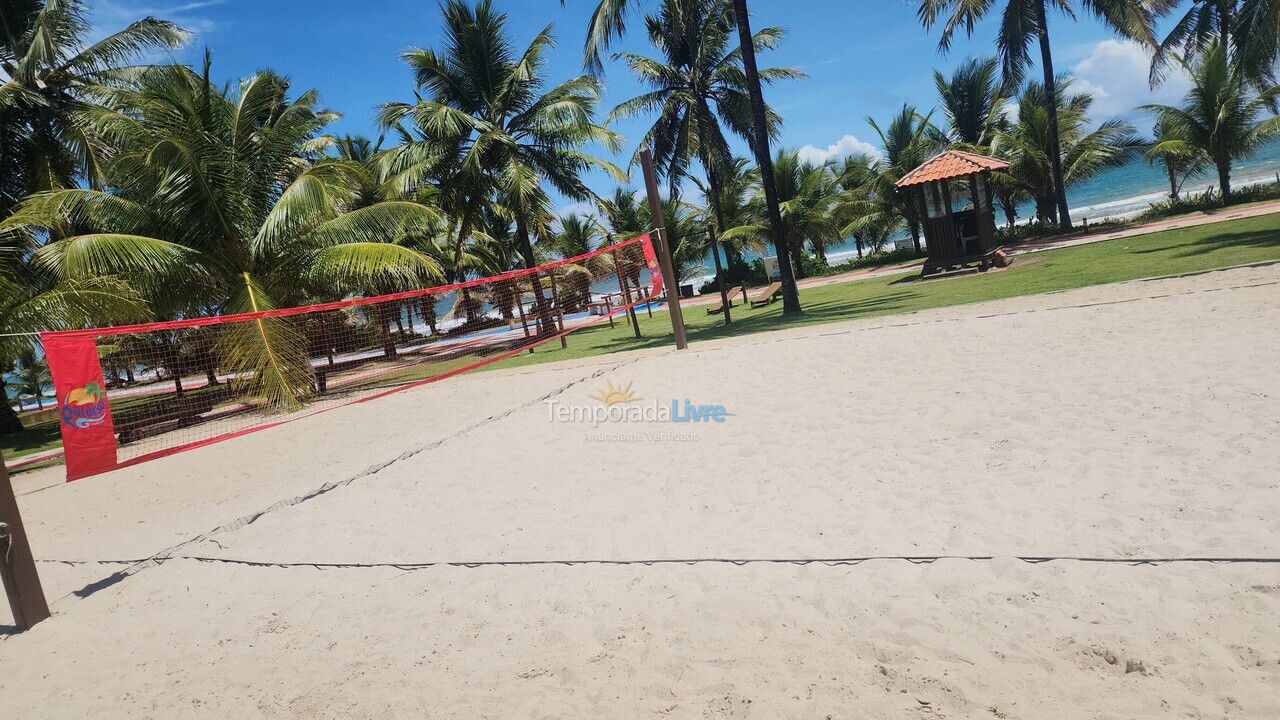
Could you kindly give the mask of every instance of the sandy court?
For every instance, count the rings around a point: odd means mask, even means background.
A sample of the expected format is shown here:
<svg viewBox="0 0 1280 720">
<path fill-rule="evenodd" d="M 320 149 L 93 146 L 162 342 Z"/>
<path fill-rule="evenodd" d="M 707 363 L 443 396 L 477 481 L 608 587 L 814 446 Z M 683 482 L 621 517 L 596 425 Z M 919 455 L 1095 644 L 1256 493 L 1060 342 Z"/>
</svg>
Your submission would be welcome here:
<svg viewBox="0 0 1280 720">
<path fill-rule="evenodd" d="M 18 475 L 19 498 L 56 616 L 29 633 L 0 638 L 0 693 L 16 717 L 631 717 L 1270 717 L 1280 713 L 1280 562 L 1105 564 L 1096 559 L 1280 558 L 1280 265 L 1098 287 L 703 343 L 684 353 L 653 351 L 459 378 L 65 486 L 57 468 Z M 631 387 L 639 404 L 722 404 L 732 414 L 723 424 L 553 422 L 554 404 L 591 407 L 606 384 Z"/>
</svg>

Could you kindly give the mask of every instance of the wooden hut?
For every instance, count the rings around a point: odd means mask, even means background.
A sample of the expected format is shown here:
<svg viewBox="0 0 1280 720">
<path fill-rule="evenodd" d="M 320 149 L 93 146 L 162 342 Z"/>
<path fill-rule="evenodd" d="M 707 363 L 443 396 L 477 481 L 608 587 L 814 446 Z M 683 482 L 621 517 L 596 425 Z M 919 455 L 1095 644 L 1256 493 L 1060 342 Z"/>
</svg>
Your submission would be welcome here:
<svg viewBox="0 0 1280 720">
<path fill-rule="evenodd" d="M 922 219 L 927 253 L 922 275 L 976 264 L 983 272 L 990 267 L 999 248 L 995 239 L 995 224 L 989 178 L 991 171 L 1009 168 L 1009 163 L 995 158 L 956 150 L 947 150 L 935 156 L 910 172 L 896 183 L 899 192 L 910 193 Z"/>
</svg>

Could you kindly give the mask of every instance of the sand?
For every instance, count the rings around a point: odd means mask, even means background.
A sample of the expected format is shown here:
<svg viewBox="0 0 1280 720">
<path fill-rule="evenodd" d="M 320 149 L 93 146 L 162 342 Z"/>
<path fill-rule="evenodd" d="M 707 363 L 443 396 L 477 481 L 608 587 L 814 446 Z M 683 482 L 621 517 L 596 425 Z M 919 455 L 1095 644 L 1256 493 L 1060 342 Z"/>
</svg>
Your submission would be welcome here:
<svg viewBox="0 0 1280 720">
<path fill-rule="evenodd" d="M 55 469 L 18 475 L 20 501 L 56 616 L 28 633 L 0 637 L 0 696 L 13 717 L 758 717 L 1259 718 L 1280 715 L 1280 563 L 1259 561 L 1280 558 L 1280 265 L 1113 285 L 703 343 L 684 353 L 660 350 L 459 378 L 66 486 Z M 630 385 L 640 401 L 722 404 L 732 415 L 722 424 L 587 425 L 550 422 L 546 400 L 585 407 L 605 384 Z"/>
</svg>

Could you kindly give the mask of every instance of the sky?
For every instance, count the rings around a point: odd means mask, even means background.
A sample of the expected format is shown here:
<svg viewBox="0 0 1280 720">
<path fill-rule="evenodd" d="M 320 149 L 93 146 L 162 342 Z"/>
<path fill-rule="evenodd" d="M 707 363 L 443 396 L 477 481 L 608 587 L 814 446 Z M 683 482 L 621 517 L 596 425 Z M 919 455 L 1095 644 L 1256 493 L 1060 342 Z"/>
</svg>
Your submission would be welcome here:
<svg viewBox="0 0 1280 720">
<path fill-rule="evenodd" d="M 399 55 L 408 47 L 440 47 L 442 34 L 438 4 L 420 0 L 307 0 L 88 0 L 98 35 L 148 15 L 176 21 L 194 32 L 193 43 L 173 55 L 177 61 L 196 65 L 206 45 L 213 51 L 213 77 L 228 82 L 267 67 L 290 77 L 296 89 L 318 88 L 324 106 L 343 114 L 330 131 L 378 137 L 375 114 L 380 102 L 413 100 L 413 77 Z M 915 0 L 750 0 L 753 29 L 781 25 L 788 33 L 779 49 L 759 56 L 761 67 L 780 66 L 801 69 L 809 77 L 768 86 L 765 98 L 785 120 L 778 146 L 799 148 L 805 158 L 815 161 L 856 151 L 876 153 L 880 142 L 867 117 L 885 120 L 907 102 L 926 113 L 937 105 L 932 70 L 947 72 L 966 57 L 992 54 L 998 12 L 976 27 L 971 39 L 960 34 L 946 55 L 937 50 L 938 29 L 925 30 L 915 18 Z M 1149 58 L 1142 48 L 1120 40 L 1089 15 L 1074 20 L 1057 13 L 1049 18 L 1056 71 L 1073 75 L 1076 89 L 1094 93 L 1093 122 L 1121 116 L 1146 131 L 1151 120 L 1132 108 L 1146 102 L 1176 102 L 1187 89 L 1185 77 L 1174 76 L 1154 92 L 1147 84 Z M 549 57 L 548 76 L 556 83 L 581 73 L 582 45 L 593 0 L 495 0 L 495 6 L 509 15 L 508 29 L 519 49 L 537 32 L 550 23 L 558 44 Z M 606 62 L 603 112 L 644 91 L 620 62 Z M 599 147 L 592 151 L 626 168 L 648 123 L 642 118 L 612 125 L 627 141 L 618 157 Z M 614 48 L 652 55 L 638 16 L 633 16 L 630 35 Z M 616 183 L 603 173 L 594 173 L 589 183 L 598 194 L 610 193 Z M 585 210 L 584 206 L 563 199 L 560 211 Z M 634 0 L 641 9 L 655 5 L 657 0 Z M 632 175 L 633 186 L 641 185 L 638 169 Z M 740 142 L 736 151 L 745 156 L 746 146 Z"/>
</svg>

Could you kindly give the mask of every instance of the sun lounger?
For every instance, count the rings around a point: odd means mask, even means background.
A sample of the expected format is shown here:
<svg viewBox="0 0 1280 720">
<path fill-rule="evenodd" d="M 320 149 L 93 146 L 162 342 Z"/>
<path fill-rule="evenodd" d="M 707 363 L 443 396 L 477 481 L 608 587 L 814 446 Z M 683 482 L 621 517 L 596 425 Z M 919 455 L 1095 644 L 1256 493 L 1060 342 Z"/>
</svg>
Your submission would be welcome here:
<svg viewBox="0 0 1280 720">
<path fill-rule="evenodd" d="M 742 294 L 745 298 L 745 291 L 742 286 L 738 286 L 729 290 L 726 295 L 730 307 L 733 307 L 733 300 L 738 294 Z M 707 308 L 707 315 L 718 314 L 724 311 L 724 303 L 718 302 L 713 306 Z"/>
<path fill-rule="evenodd" d="M 781 282 L 774 282 L 765 288 L 754 297 L 749 299 L 750 306 L 754 309 L 756 307 L 771 304 L 778 295 L 780 295 L 782 286 Z"/>
</svg>

